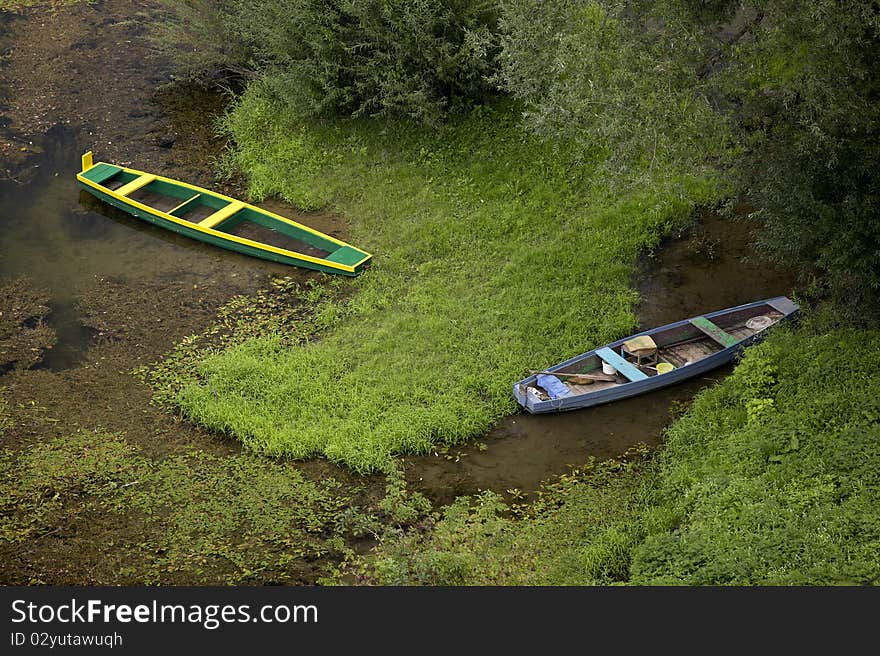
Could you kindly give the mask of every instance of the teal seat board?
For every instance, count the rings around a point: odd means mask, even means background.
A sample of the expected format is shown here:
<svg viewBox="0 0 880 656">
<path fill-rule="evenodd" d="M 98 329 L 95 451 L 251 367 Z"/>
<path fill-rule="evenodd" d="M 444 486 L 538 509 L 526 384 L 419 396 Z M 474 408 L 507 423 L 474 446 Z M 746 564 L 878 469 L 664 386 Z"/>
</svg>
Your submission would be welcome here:
<svg viewBox="0 0 880 656">
<path fill-rule="evenodd" d="M 784 315 L 791 315 L 799 309 L 798 305 L 787 298 L 783 297 L 768 301 L 768 305 L 775 309 Z"/>
<path fill-rule="evenodd" d="M 350 246 L 345 246 L 338 249 L 324 259 L 326 260 L 349 266 L 353 266 L 362 260 L 367 256 L 364 252 Z"/>
<path fill-rule="evenodd" d="M 618 354 L 607 347 L 603 347 L 596 350 L 595 354 L 604 361 L 612 366 L 630 381 L 634 382 L 648 378 L 648 376 Z"/>
<path fill-rule="evenodd" d="M 104 163 L 99 163 L 82 174 L 83 177 L 97 184 L 101 184 L 121 171 L 123 171 L 121 167 L 116 166 Z"/>
<path fill-rule="evenodd" d="M 704 317 L 699 317 L 691 320 L 689 322 L 724 347 L 728 348 L 737 344 L 740 340 L 725 331 Z"/>
</svg>

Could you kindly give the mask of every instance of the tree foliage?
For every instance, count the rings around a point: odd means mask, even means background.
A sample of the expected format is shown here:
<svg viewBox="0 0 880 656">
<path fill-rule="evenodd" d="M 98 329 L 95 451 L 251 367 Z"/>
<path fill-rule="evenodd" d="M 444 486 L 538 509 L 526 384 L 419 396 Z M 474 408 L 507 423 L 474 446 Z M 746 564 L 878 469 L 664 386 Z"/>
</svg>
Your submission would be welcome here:
<svg viewBox="0 0 880 656">
<path fill-rule="evenodd" d="M 571 139 L 608 148 L 613 160 L 656 159 L 658 150 L 695 160 L 716 153 L 723 142 L 723 126 L 709 104 L 696 71 L 704 57 L 703 44 L 679 8 L 654 6 L 644 2 L 558 0 L 550 3 L 539 0 L 503 0 L 502 5 L 502 50 L 499 80 L 503 87 L 525 104 L 524 118 L 529 126 L 544 137 Z"/>
<path fill-rule="evenodd" d="M 765 229 L 759 236 L 759 246 L 778 260 L 800 265 L 812 279 L 815 292 L 831 295 L 860 314 L 880 299 L 880 80 L 877 63 L 880 59 L 880 6 L 875 2 L 821 0 L 807 4 L 778 1 L 757 3 L 750 31 L 754 38 L 734 48 L 729 69 L 719 76 L 719 84 L 739 105 L 735 117 L 744 149 L 738 168 L 740 186 L 758 207 Z"/>
<path fill-rule="evenodd" d="M 605 144 L 619 157 L 642 157 L 660 147 L 695 161 L 716 154 L 722 119 L 735 135 L 734 161 L 738 190 L 748 196 L 765 226 L 757 244 L 777 261 L 797 265 L 814 284 L 812 291 L 846 300 L 848 307 L 862 307 L 880 299 L 880 148 L 877 62 L 880 58 L 880 4 L 866 0 L 818 0 L 805 5 L 794 0 L 741 2 L 718 0 L 609 0 L 577 1 L 503 0 L 501 78 L 506 89 L 525 103 L 527 123 L 544 135 Z M 540 11 L 542 21 L 532 19 Z"/>
<path fill-rule="evenodd" d="M 172 45 L 187 74 L 202 76 L 218 70 L 261 74 L 261 83 L 304 116 L 405 114 L 427 123 L 436 123 L 451 109 L 482 99 L 494 89 L 488 79 L 494 61 L 495 4 L 488 0 L 302 0 L 189 0 L 166 3 L 173 12 L 164 36 L 166 52 Z"/>
<path fill-rule="evenodd" d="M 478 104 L 497 88 L 521 101 L 526 125 L 544 138 L 580 144 L 588 161 L 604 151 L 606 166 L 639 170 L 674 162 L 688 166 L 721 165 L 735 171 L 738 191 L 749 197 L 765 227 L 758 237 L 759 248 L 779 261 L 799 266 L 818 294 L 846 299 L 848 307 L 866 306 L 880 299 L 880 102 L 877 62 L 880 58 L 880 4 L 870 0 L 817 0 L 806 5 L 795 0 L 607 0 L 294 0 L 186 0 L 169 3 L 175 15 L 160 42 L 188 65 L 190 74 L 219 70 L 257 77 L 265 95 L 275 96 L 303 117 L 401 114 L 434 126 L 453 108 Z"/>
</svg>

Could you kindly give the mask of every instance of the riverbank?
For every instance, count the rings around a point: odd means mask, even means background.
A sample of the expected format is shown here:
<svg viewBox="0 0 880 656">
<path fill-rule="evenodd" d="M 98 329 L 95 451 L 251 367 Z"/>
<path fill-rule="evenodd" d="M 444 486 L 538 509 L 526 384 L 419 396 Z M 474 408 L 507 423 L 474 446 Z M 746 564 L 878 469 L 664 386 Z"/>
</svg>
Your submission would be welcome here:
<svg viewBox="0 0 880 656">
<path fill-rule="evenodd" d="M 639 448 L 622 464 L 579 466 L 591 456 L 616 455 L 641 440 L 658 446 L 671 408 L 679 415 L 690 390 L 590 413 L 590 419 L 622 426 L 597 435 L 585 421 L 555 421 L 556 435 L 536 449 L 548 423 L 499 424 L 500 434 L 483 431 L 513 409 L 508 386 L 526 368 L 552 361 L 633 329 L 639 297 L 634 279 L 640 257 L 693 220 L 693 208 L 718 196 L 716 181 L 699 167 L 681 176 L 655 161 L 636 181 L 611 177 L 594 160 L 543 144 L 519 130 L 515 109 L 493 105 L 435 133 L 391 121 L 341 122 L 302 126 L 253 96 L 227 124 L 241 149 L 224 163 L 225 173 L 246 172 L 255 197 L 276 194 L 301 207 L 342 210 L 302 215 L 277 199 L 274 207 L 377 252 L 376 265 L 357 281 L 327 279 L 190 243 L 78 196 L 72 178 L 81 150 L 218 188 L 213 166 L 226 145 L 213 128 L 228 98 L 174 83 L 142 39 L 156 6 L 109 1 L 33 9 L 7 21 L 8 67 L 1 68 L 12 130 L 1 187 L 3 280 L 33 275 L 12 294 L 18 311 L 0 330 L 22 337 L 0 381 L 0 504 L 0 579 L 5 583 L 313 584 L 344 568 L 343 580 L 422 582 L 477 579 L 466 563 L 483 549 L 513 573 L 496 581 L 526 580 L 520 568 L 536 565 L 535 582 L 624 581 L 633 577 L 634 550 L 650 525 L 660 540 L 675 528 L 640 516 L 639 493 L 652 465 Z M 650 296 L 666 299 L 648 315 L 680 311 L 711 282 L 720 247 L 711 232 L 659 267 Z M 505 523 L 508 506 L 486 495 L 486 508 L 472 517 L 454 497 L 488 487 L 514 502 L 544 479 L 566 472 L 570 463 L 580 470 L 552 482 L 544 501 L 516 511 L 536 518 L 553 505 L 579 503 L 582 511 L 518 525 Z M 462 524 L 471 532 L 446 559 L 462 576 L 445 580 L 447 569 L 407 570 L 446 536 L 458 540 Z M 385 573 L 348 565 L 382 539 Z M 438 523 L 421 493 L 457 512 L 458 525 Z M 499 553 L 484 518 L 515 538 L 503 559 Z M 687 430 L 704 438 L 706 415 L 695 412 Z M 520 546 L 548 543 L 538 562 Z M 657 501 L 660 518 L 682 513 Z M 355 474 L 352 470 L 385 469 L 386 476 Z M 111 93 L 88 95 L 96 81 Z M 208 430 L 182 419 L 179 406 Z M 550 454 L 556 442 L 572 456 Z M 733 272 L 724 279 L 757 281 Z M 77 107 L 56 101 L 77 96 Z"/>
<path fill-rule="evenodd" d="M 813 323 L 799 330 L 777 330 L 765 343 L 751 349 L 730 377 L 699 395 L 690 410 L 667 431 L 664 447 L 651 458 L 643 449 L 612 462 L 592 463 L 544 487 L 536 503 L 521 507 L 513 516 L 498 495 L 489 491 L 475 498 L 460 498 L 421 531 L 411 531 L 387 542 L 356 571 L 363 581 L 376 584 L 499 585 L 877 585 L 880 580 L 880 476 L 880 379 L 875 367 L 880 355 L 880 332 L 837 330 Z M 850 357 L 856 349 L 863 357 Z"/>
<path fill-rule="evenodd" d="M 396 454 L 431 452 L 481 435 L 496 421 L 515 410 L 509 385 L 527 370 L 633 331 L 638 295 L 630 285 L 640 253 L 655 247 L 664 235 L 689 223 L 695 207 L 718 199 L 721 185 L 708 169 L 678 170 L 667 162 L 653 162 L 625 177 L 604 171 L 602 154 L 539 141 L 521 128 L 517 109 L 508 105 L 485 106 L 445 128 L 427 130 L 399 121 L 341 121 L 304 125 L 271 100 L 251 90 L 227 121 L 238 148 L 234 163 L 247 173 L 252 195 L 277 194 L 289 202 L 308 207 L 334 206 L 352 219 L 353 242 L 376 254 L 372 268 L 354 283 L 356 292 L 347 303 L 327 303 L 318 321 L 325 327 L 321 340 L 290 351 L 269 335 L 203 359 L 199 382 L 182 387 L 178 405 L 193 421 L 234 435 L 252 449 L 268 454 L 305 458 L 324 456 L 362 472 L 386 469 Z"/>
</svg>

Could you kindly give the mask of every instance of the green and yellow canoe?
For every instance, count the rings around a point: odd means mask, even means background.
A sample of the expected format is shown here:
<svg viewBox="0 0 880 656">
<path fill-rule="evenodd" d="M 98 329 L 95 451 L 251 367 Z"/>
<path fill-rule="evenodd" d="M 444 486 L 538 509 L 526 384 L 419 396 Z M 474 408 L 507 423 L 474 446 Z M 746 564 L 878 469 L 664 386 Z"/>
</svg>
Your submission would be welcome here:
<svg viewBox="0 0 880 656">
<path fill-rule="evenodd" d="M 77 174 L 77 180 L 84 189 L 98 198 L 126 212 L 159 226 L 207 243 L 245 254 L 277 262 L 341 275 L 354 276 L 362 271 L 371 258 L 370 254 L 316 230 L 266 210 L 190 184 L 128 168 L 101 162 L 94 164 L 91 150 L 82 156 L 82 171 Z"/>
</svg>

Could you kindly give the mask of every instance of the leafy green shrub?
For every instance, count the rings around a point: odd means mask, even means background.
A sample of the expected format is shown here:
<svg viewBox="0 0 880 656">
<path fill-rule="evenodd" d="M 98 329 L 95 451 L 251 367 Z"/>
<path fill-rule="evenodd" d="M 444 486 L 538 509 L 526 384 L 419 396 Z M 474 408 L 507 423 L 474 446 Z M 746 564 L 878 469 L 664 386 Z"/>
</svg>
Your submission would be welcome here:
<svg viewBox="0 0 880 656">
<path fill-rule="evenodd" d="M 379 509 L 386 513 L 392 521 L 399 525 L 411 524 L 430 511 L 431 505 L 427 498 L 419 492 L 412 493 L 407 490 L 406 482 L 400 467 L 395 464 L 386 471 L 386 495 L 379 503 Z"/>
<path fill-rule="evenodd" d="M 246 17 L 245 4 L 239 0 L 158 0 L 165 11 L 164 19 L 150 24 L 150 39 L 153 46 L 173 62 L 179 75 L 203 83 L 239 78 L 252 79 L 257 75 L 256 44 Z M 256 7 L 259 2 L 250 3 Z"/>
<path fill-rule="evenodd" d="M 156 40 L 192 75 L 226 69 L 251 77 L 259 71 L 264 92 L 273 94 L 302 116 L 403 114 L 427 123 L 436 123 L 448 110 L 481 102 L 493 90 L 487 79 L 494 69 L 496 8 L 493 1 L 351 0 L 302 0 L 293 3 L 276 0 L 245 2 L 238 0 L 167 2 L 175 17 Z"/>
<path fill-rule="evenodd" d="M 650 513 L 679 519 L 646 523 L 649 535 L 634 552 L 632 582 L 644 584 L 833 584 L 866 582 L 880 573 L 880 489 L 877 463 L 880 452 L 880 381 L 875 364 L 880 353 L 880 332 L 841 331 L 819 334 L 779 331 L 767 342 L 751 350 L 729 380 L 698 397 L 690 412 L 669 430 L 667 446 L 660 456 L 659 484 Z"/>
<path fill-rule="evenodd" d="M 737 104 L 738 131 L 744 146 L 738 168 L 739 187 L 750 196 L 765 227 L 758 237 L 758 246 L 775 260 L 800 267 L 815 296 L 831 296 L 851 321 L 880 320 L 880 221 L 880 77 L 877 62 L 880 57 L 880 15 L 874 2 L 864 0 L 842 3 L 831 0 L 812 1 L 807 9 L 794 0 L 753 2 L 758 11 L 749 32 L 753 39 L 738 46 L 728 68 L 719 78 L 719 85 Z"/>
<path fill-rule="evenodd" d="M 604 147 L 616 164 L 646 163 L 665 166 L 670 159 L 696 159 L 716 156 L 723 151 L 726 134 L 724 123 L 712 108 L 696 71 L 704 56 L 703 41 L 682 17 L 680 8 L 669 3 L 633 2 L 506 0 L 502 4 L 501 26 L 503 47 L 499 83 L 526 106 L 525 123 L 538 134 L 551 138 L 574 139 L 591 148 Z"/>
<path fill-rule="evenodd" d="M 576 139 L 592 148 L 602 146 L 615 154 L 611 162 L 652 161 L 662 151 L 661 163 L 671 158 L 706 158 L 726 168 L 735 167 L 737 193 L 749 199 L 765 228 L 756 235 L 759 251 L 778 262 L 799 268 L 812 296 L 833 298 L 852 321 L 880 320 L 880 221 L 880 137 L 880 80 L 876 63 L 880 54 L 880 14 L 871 0 L 841 3 L 834 0 L 819 0 L 806 7 L 796 0 L 739 2 L 735 0 L 672 2 L 666 0 L 574 1 L 504 0 L 500 21 L 503 47 L 499 82 L 526 106 L 526 123 L 541 136 Z"/>
</svg>

